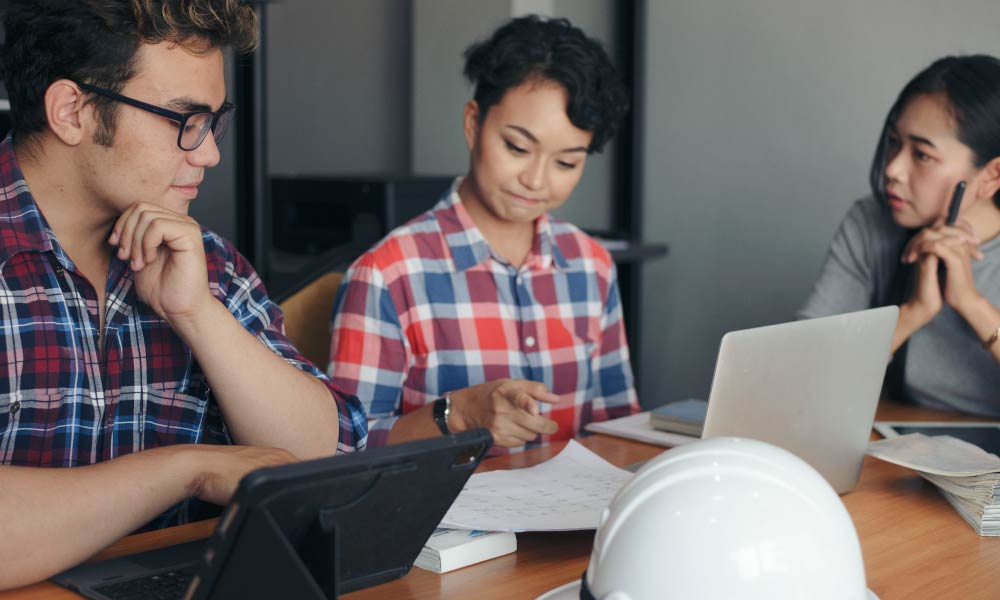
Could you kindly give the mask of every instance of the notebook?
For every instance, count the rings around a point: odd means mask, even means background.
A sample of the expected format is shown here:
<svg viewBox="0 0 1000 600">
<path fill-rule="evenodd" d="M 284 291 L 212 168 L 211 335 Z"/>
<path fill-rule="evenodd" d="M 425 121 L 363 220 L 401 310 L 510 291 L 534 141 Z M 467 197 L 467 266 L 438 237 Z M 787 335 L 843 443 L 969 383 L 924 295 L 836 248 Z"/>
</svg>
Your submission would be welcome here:
<svg viewBox="0 0 1000 600">
<path fill-rule="evenodd" d="M 677 433 L 691 436 L 700 437 L 702 432 L 707 408 L 707 402 L 699 399 L 687 399 L 661 406 L 650 411 L 650 425 L 658 430 Z"/>
<path fill-rule="evenodd" d="M 891 341 L 898 315 L 898 307 L 891 306 L 728 333 L 722 339 L 716 365 L 702 437 L 732 436 L 758 439 L 789 450 L 814 467 L 838 493 L 844 493 L 856 487 L 871 432 L 880 391 L 890 356 Z"/>
<path fill-rule="evenodd" d="M 53 577 L 52 581 L 94 600 L 132 600 L 140 598 L 179 599 L 295 598 L 299 600 L 328 600 L 348 592 L 400 577 L 409 571 L 418 554 L 493 441 L 487 429 L 479 429 L 458 434 L 299 463 L 261 469 L 244 476 L 210 539 L 100 562 L 83 564 Z"/>
</svg>

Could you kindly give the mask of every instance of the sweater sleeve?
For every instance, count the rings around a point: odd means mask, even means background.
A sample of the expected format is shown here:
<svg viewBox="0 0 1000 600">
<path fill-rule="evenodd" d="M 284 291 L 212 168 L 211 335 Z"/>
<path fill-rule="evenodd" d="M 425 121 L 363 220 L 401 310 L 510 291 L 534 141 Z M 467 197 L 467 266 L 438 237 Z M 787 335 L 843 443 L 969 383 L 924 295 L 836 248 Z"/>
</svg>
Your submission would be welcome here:
<svg viewBox="0 0 1000 600">
<path fill-rule="evenodd" d="M 879 208 L 872 199 L 864 199 L 854 204 L 836 231 L 808 300 L 796 315 L 801 319 L 814 318 L 867 309 L 873 306 L 884 277 L 880 262 L 885 262 L 882 250 L 893 240 L 878 233 Z"/>
</svg>

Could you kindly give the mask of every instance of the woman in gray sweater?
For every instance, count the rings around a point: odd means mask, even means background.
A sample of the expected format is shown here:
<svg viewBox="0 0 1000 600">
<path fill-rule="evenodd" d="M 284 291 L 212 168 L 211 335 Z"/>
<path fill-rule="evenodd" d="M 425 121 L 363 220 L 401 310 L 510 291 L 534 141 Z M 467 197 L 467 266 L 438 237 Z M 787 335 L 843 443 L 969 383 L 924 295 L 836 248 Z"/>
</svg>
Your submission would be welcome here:
<svg viewBox="0 0 1000 600">
<path fill-rule="evenodd" d="M 900 311 L 892 346 L 894 357 L 887 378 L 887 395 L 928 406 L 1000 417 L 1000 197 L 1000 59 L 979 55 L 941 58 L 908 82 L 887 116 L 870 172 L 873 197 L 856 202 L 836 232 L 813 292 L 799 316 L 809 318 L 898 303 Z M 949 224 L 949 205 L 961 181 L 965 183 L 964 195 L 953 224 Z"/>
</svg>

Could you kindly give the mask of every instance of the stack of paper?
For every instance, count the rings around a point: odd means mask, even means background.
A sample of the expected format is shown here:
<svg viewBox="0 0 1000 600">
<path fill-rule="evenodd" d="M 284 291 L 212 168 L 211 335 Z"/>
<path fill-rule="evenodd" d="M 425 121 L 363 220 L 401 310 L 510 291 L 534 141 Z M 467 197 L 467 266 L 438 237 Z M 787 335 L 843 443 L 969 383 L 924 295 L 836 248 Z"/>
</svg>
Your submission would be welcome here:
<svg viewBox="0 0 1000 600">
<path fill-rule="evenodd" d="M 1000 458 L 964 441 L 948 436 L 927 436 L 917 433 L 871 442 L 868 452 L 871 456 L 918 471 L 920 475 L 937 486 L 946 499 L 979 534 L 985 536 L 1000 536 Z"/>
</svg>

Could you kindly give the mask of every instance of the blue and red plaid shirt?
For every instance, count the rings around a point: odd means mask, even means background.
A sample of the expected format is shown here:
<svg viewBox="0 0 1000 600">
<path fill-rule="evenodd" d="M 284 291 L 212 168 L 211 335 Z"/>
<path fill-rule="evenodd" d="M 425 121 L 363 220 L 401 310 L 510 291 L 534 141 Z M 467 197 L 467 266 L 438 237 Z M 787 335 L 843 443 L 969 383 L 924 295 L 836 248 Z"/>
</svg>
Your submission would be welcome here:
<svg viewBox="0 0 1000 600">
<path fill-rule="evenodd" d="M 494 253 L 458 198 L 459 178 L 435 207 L 389 235 L 351 265 L 340 288 L 333 314 L 330 375 L 335 385 L 362 398 L 370 419 L 369 446 L 383 445 L 398 416 L 414 411 L 448 392 L 505 377 L 543 382 L 562 400 L 554 405 L 540 403 L 541 412 L 560 425 L 557 434 L 540 437 L 527 448 L 574 437 L 586 423 L 626 415 L 638 411 L 623 322 L 614 262 L 601 245 L 574 226 L 545 215 L 537 220 L 534 246 L 520 269 Z"/>
<path fill-rule="evenodd" d="M 167 445 L 193 443 L 228 444 L 232 442 L 211 387 L 191 351 L 162 318 L 137 298 L 129 265 L 112 255 L 107 283 L 103 350 L 98 344 L 100 323 L 97 293 L 63 250 L 27 188 L 9 137 L 0 144 L 0 352 L 4 363 L 0 378 L 0 464 L 42 467 L 71 467 L 91 464 L 139 451 Z M 349 450 L 364 444 L 367 423 L 358 400 L 342 393 L 284 337 L 281 310 L 269 300 L 260 279 L 248 262 L 227 241 L 207 230 L 203 230 L 210 289 L 248 331 L 289 363 L 325 381 L 340 412 L 339 450 Z M 161 515 L 150 527 L 173 525 L 191 520 L 199 503 L 190 500 Z M 295 398 L 275 398 L 274 420 L 281 419 L 281 404 Z"/>
</svg>

